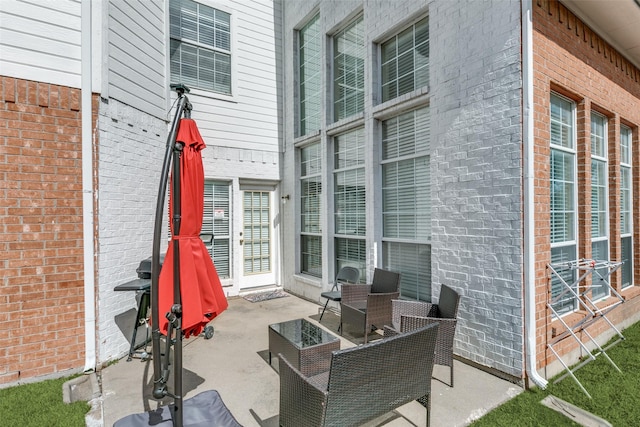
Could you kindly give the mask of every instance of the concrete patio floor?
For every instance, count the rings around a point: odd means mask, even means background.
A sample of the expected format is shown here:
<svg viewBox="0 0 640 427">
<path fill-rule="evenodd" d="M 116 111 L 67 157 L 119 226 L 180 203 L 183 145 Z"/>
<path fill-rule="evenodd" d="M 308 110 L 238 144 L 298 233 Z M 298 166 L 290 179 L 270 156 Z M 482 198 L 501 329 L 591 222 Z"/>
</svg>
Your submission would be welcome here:
<svg viewBox="0 0 640 427">
<path fill-rule="evenodd" d="M 216 332 L 211 340 L 201 336 L 184 340 L 183 355 L 183 393 L 186 399 L 206 390 L 217 390 L 228 408 L 242 426 L 277 426 L 279 391 L 279 377 L 275 369 L 269 366 L 266 357 L 268 346 L 268 325 L 297 318 L 305 318 L 312 322 L 318 323 L 309 317 L 318 313 L 320 305 L 292 296 L 253 303 L 241 298 L 230 299 L 228 309 L 211 323 Z M 522 387 L 455 360 L 455 387 L 451 388 L 438 379 L 449 381 L 449 368 L 435 366 L 432 384 L 431 426 L 464 426 L 521 392 Z M 94 409 L 87 419 L 87 425 L 111 426 L 118 420 L 128 415 L 152 410 L 164 405 L 150 397 L 153 379 L 153 362 L 136 359 L 126 363 L 126 358 L 105 368 L 100 372 L 101 396 L 94 401 Z M 367 426 L 412 426 L 425 424 L 426 410 L 415 401 L 396 410 L 400 417 L 387 416 L 367 424 Z M 353 346 L 352 342 L 341 337 L 341 348 Z M 172 379 L 169 383 L 170 391 L 173 385 Z M 277 358 L 272 365 L 277 367 Z M 372 405 L 376 401 L 372 395 Z"/>
</svg>

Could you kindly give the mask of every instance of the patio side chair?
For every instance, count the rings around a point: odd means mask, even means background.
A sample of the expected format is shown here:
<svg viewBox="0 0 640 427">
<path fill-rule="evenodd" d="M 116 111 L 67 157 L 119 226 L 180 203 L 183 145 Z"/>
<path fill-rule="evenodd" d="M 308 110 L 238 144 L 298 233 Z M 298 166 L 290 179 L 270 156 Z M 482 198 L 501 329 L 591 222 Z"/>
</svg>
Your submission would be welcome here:
<svg viewBox="0 0 640 427">
<path fill-rule="evenodd" d="M 373 327 L 382 328 L 391 322 L 392 308 L 391 301 L 399 297 L 400 273 L 378 268 L 376 267 L 371 285 L 361 285 L 342 284 L 342 290 L 340 332 L 344 323 L 355 325 L 364 332 L 364 342 L 368 343 L 368 335 Z"/>
<path fill-rule="evenodd" d="M 440 324 L 436 346 L 435 364 L 446 366 L 450 367 L 450 386 L 454 387 L 453 354 L 453 348 L 460 296 L 456 291 L 446 285 L 442 285 L 438 303 L 436 304 L 419 301 L 401 300 L 393 300 L 392 305 L 392 324 L 384 327 L 384 336 L 387 337 L 402 333 L 434 323 Z"/>
<path fill-rule="evenodd" d="M 321 322 L 329 301 L 341 302 L 341 291 L 339 287 L 344 283 L 358 284 L 360 276 L 360 270 L 354 267 L 346 266 L 341 268 L 336 276 L 333 287 L 330 291 L 322 292 L 320 297 L 327 298 L 319 320 Z"/>
<path fill-rule="evenodd" d="M 280 391 L 279 408 L 279 425 L 285 427 L 357 426 L 381 416 L 415 399 L 426 408 L 426 427 L 430 426 L 431 392 L 431 381 L 438 325 L 429 325 L 412 331 L 369 343 L 332 352 L 329 370 L 309 376 L 303 374 L 283 356 L 279 354 Z"/>
</svg>

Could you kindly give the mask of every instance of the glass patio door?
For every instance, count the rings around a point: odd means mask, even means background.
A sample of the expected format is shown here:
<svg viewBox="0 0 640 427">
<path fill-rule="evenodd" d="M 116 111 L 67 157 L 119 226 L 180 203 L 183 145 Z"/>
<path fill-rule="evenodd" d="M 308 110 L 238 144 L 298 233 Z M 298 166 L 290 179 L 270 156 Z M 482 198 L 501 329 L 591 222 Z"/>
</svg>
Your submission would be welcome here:
<svg viewBox="0 0 640 427">
<path fill-rule="evenodd" d="M 273 255 L 274 231 L 272 225 L 272 204 L 273 192 L 260 190 L 252 191 L 244 190 L 243 195 L 243 230 L 240 239 L 242 255 L 242 278 L 240 287 L 243 289 L 271 285 L 275 285 L 275 269 Z"/>
</svg>

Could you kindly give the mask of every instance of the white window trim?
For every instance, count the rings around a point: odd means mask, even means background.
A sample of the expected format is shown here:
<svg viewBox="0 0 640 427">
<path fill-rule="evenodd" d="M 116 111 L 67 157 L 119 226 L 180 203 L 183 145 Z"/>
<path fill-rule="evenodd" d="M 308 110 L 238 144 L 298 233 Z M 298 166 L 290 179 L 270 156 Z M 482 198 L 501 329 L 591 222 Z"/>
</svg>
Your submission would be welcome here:
<svg viewBox="0 0 640 427">
<path fill-rule="evenodd" d="M 555 243 L 551 242 L 550 249 L 575 246 L 575 252 L 577 257 L 579 256 L 578 249 L 578 215 L 577 211 L 578 205 L 578 186 L 577 141 L 577 107 L 576 102 L 555 92 L 551 92 L 551 96 L 555 96 L 568 102 L 572 105 L 572 132 L 571 136 L 573 144 L 573 148 L 569 148 L 553 144 L 550 137 L 550 157 L 552 149 L 573 154 L 574 187 L 573 192 L 574 204 L 573 206 L 575 214 L 573 227 L 574 239 Z M 578 301 L 574 297 L 573 302 L 573 309 L 560 314 L 560 318 L 575 312 L 579 307 Z M 551 100 L 550 98 L 549 113 L 551 106 Z M 549 122 L 549 127 L 551 126 L 551 122 Z"/>
<path fill-rule="evenodd" d="M 601 116 L 604 120 L 604 139 L 603 143 L 604 147 L 604 156 L 595 155 L 591 152 L 591 160 L 603 162 L 605 166 L 605 210 L 606 214 L 605 225 L 605 235 L 598 237 L 592 237 L 592 242 L 597 242 L 607 240 L 609 240 L 609 234 L 610 212 L 609 195 L 610 191 L 609 184 L 609 179 L 608 142 L 608 122 L 607 117 L 592 110 L 592 115 L 596 115 Z"/>
<path fill-rule="evenodd" d="M 189 95 L 195 95 L 206 98 L 215 99 L 237 103 L 238 94 L 237 81 L 237 58 L 238 54 L 237 49 L 237 24 L 236 11 L 227 5 L 211 0 L 190 0 L 229 14 L 230 16 L 230 35 L 231 41 L 230 45 L 231 67 L 231 95 L 228 95 L 202 89 L 189 87 L 190 91 Z M 170 12 L 167 4 L 165 13 L 167 38 L 166 45 L 167 67 L 167 78 L 169 82 L 171 81 L 170 64 L 170 47 L 171 35 L 169 30 Z"/>
<path fill-rule="evenodd" d="M 574 203 L 573 208 L 576 215 L 574 219 L 573 230 L 574 239 L 561 242 L 551 243 L 551 248 L 561 247 L 574 245 L 578 246 L 578 235 L 577 204 L 579 192 L 578 191 L 578 176 L 577 151 L 576 147 L 577 143 L 576 114 L 576 103 L 572 100 L 556 93 L 552 91 L 552 94 L 569 102 L 572 104 L 572 120 L 573 124 L 571 137 L 573 142 L 573 148 L 569 148 L 554 144 L 550 141 L 550 149 L 555 150 L 562 151 L 573 155 L 574 185 L 573 193 Z"/>
</svg>

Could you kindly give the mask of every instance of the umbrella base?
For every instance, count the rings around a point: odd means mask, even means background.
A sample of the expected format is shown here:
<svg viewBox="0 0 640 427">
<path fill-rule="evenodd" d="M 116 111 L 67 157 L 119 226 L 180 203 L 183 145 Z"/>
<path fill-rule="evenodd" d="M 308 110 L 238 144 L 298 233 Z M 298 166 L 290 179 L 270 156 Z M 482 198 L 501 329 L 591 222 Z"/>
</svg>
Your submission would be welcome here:
<svg viewBox="0 0 640 427">
<path fill-rule="evenodd" d="M 218 392 L 214 390 L 210 390 L 201 393 L 191 398 L 184 400 L 183 405 L 183 427 L 242 427 L 233 416 L 222 400 Z M 115 422 L 113 427 L 145 427 L 152 426 L 169 427 L 173 426 L 171 411 L 170 406 L 164 406 L 156 410 L 143 413 L 130 415 Z"/>
</svg>

